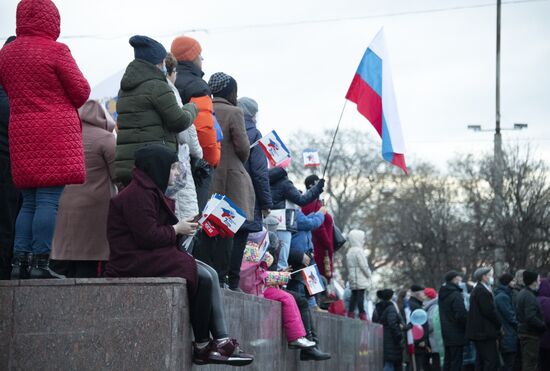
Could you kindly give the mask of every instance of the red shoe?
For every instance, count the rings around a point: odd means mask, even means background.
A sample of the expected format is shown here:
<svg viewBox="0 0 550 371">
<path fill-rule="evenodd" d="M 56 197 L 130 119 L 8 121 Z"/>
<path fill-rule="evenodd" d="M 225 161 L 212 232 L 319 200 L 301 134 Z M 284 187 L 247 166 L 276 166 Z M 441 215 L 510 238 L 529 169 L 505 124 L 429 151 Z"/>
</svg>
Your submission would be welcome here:
<svg viewBox="0 0 550 371">
<path fill-rule="evenodd" d="M 369 321 L 367 317 L 366 313 L 360 313 L 359 315 L 359 319 L 363 321 L 367 321 L 367 322 Z"/>
<path fill-rule="evenodd" d="M 220 364 L 225 364 L 235 366 L 244 366 L 253 362 L 254 356 L 246 353 L 241 350 L 238 343 L 235 339 L 227 339 L 225 340 L 214 340 L 211 344 L 208 359 L 209 363 Z"/>
<path fill-rule="evenodd" d="M 202 348 L 198 348 L 195 342 L 193 344 L 193 360 L 192 358 L 193 363 L 197 364 L 198 365 L 204 365 L 209 363 L 209 357 L 211 349 L 212 343 L 212 342 Z"/>
<path fill-rule="evenodd" d="M 352 318 L 354 319 L 355 317 L 355 313 L 353 312 L 347 312 L 347 317 Z"/>
</svg>

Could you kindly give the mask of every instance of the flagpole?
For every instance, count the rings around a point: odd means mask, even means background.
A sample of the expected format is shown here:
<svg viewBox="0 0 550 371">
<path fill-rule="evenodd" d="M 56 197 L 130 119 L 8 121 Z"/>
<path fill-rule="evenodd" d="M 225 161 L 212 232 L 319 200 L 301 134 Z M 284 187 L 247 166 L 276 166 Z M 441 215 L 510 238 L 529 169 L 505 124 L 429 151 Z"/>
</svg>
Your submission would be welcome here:
<svg viewBox="0 0 550 371">
<path fill-rule="evenodd" d="M 322 176 L 322 178 L 324 178 L 330 159 L 333 148 L 336 138 L 340 126 L 344 111 L 346 107 L 347 101 L 347 99 L 345 99 L 344 105 L 343 105 L 340 116 L 338 122 L 332 141 L 327 158 L 323 171 Z"/>
</svg>

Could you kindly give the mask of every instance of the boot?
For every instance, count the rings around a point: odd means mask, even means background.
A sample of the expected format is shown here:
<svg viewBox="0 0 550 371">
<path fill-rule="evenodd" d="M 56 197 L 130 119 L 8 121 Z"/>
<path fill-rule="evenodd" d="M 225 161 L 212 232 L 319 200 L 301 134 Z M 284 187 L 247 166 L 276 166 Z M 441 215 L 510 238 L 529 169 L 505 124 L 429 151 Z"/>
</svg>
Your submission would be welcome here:
<svg viewBox="0 0 550 371">
<path fill-rule="evenodd" d="M 367 321 L 368 322 L 367 316 L 366 313 L 360 313 L 359 315 L 359 319 L 363 321 Z"/>
<path fill-rule="evenodd" d="M 355 313 L 353 312 L 347 312 L 347 317 L 354 319 L 355 317 Z"/>
<path fill-rule="evenodd" d="M 312 329 L 306 329 L 307 333 L 307 339 L 317 344 L 313 347 L 308 349 L 302 349 L 300 353 L 300 361 L 322 361 L 330 359 L 331 355 L 329 353 L 325 353 L 320 350 L 318 344 L 319 344 L 319 340 L 314 330 Z"/>
<path fill-rule="evenodd" d="M 58 274 L 49 268 L 49 254 L 39 254 L 37 255 L 33 255 L 32 260 L 32 264 L 30 272 L 30 279 L 63 279 L 67 277 Z"/>
<path fill-rule="evenodd" d="M 22 252 L 15 252 L 12 261 L 12 265 L 11 278 L 12 280 L 25 279 L 29 279 L 32 256 L 32 253 Z"/>
</svg>

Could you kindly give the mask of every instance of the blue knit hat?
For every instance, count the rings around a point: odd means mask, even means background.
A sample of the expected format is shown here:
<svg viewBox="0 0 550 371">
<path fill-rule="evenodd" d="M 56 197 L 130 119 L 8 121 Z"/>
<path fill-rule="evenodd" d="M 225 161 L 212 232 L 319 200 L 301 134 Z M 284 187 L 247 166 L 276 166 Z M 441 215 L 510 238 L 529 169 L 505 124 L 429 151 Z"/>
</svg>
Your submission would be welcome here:
<svg viewBox="0 0 550 371">
<path fill-rule="evenodd" d="M 155 65 L 159 64 L 166 58 L 167 52 L 163 45 L 153 39 L 146 36 L 135 35 L 131 37 L 129 41 L 130 45 L 134 48 L 134 55 L 136 59 L 141 59 L 149 62 Z"/>
</svg>

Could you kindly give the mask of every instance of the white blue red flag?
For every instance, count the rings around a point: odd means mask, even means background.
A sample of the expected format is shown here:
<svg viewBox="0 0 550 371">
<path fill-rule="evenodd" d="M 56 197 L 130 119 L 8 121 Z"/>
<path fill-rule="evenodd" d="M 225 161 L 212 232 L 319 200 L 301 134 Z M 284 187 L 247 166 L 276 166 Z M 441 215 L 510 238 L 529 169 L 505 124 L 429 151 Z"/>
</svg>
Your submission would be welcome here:
<svg viewBox="0 0 550 371">
<path fill-rule="evenodd" d="M 320 167 L 320 162 L 319 151 L 315 149 L 305 149 L 303 152 L 304 167 Z"/>
<path fill-rule="evenodd" d="M 280 138 L 277 133 L 273 130 L 258 141 L 258 143 L 264 152 L 269 162 L 272 167 L 277 166 L 290 158 L 290 152 Z"/>
<path fill-rule="evenodd" d="M 345 98 L 357 104 L 358 111 L 370 121 L 382 139 L 382 155 L 385 160 L 400 168 L 407 174 L 405 159 L 405 148 L 393 85 L 391 69 L 385 43 L 384 33 L 382 28 L 367 49 L 362 59 Z"/>
<path fill-rule="evenodd" d="M 314 295 L 321 292 L 325 290 L 325 287 L 320 274 L 318 270 L 317 265 L 314 264 L 307 267 L 299 272 L 302 276 L 307 289 L 310 296 Z"/>
<path fill-rule="evenodd" d="M 230 199 L 223 195 L 218 194 L 214 194 L 208 202 L 203 211 L 202 217 L 199 219 L 199 223 L 208 236 L 212 237 L 219 234 L 223 237 L 232 237 L 239 229 L 246 220 L 246 216 L 243 211 L 238 208 Z"/>
<path fill-rule="evenodd" d="M 411 355 L 415 353 L 414 339 L 413 336 L 412 329 L 411 329 L 406 332 L 407 338 L 407 352 L 410 356 Z M 405 300 L 404 303 L 405 320 L 407 324 L 410 323 L 410 319 L 411 311 L 408 300 Z"/>
</svg>

